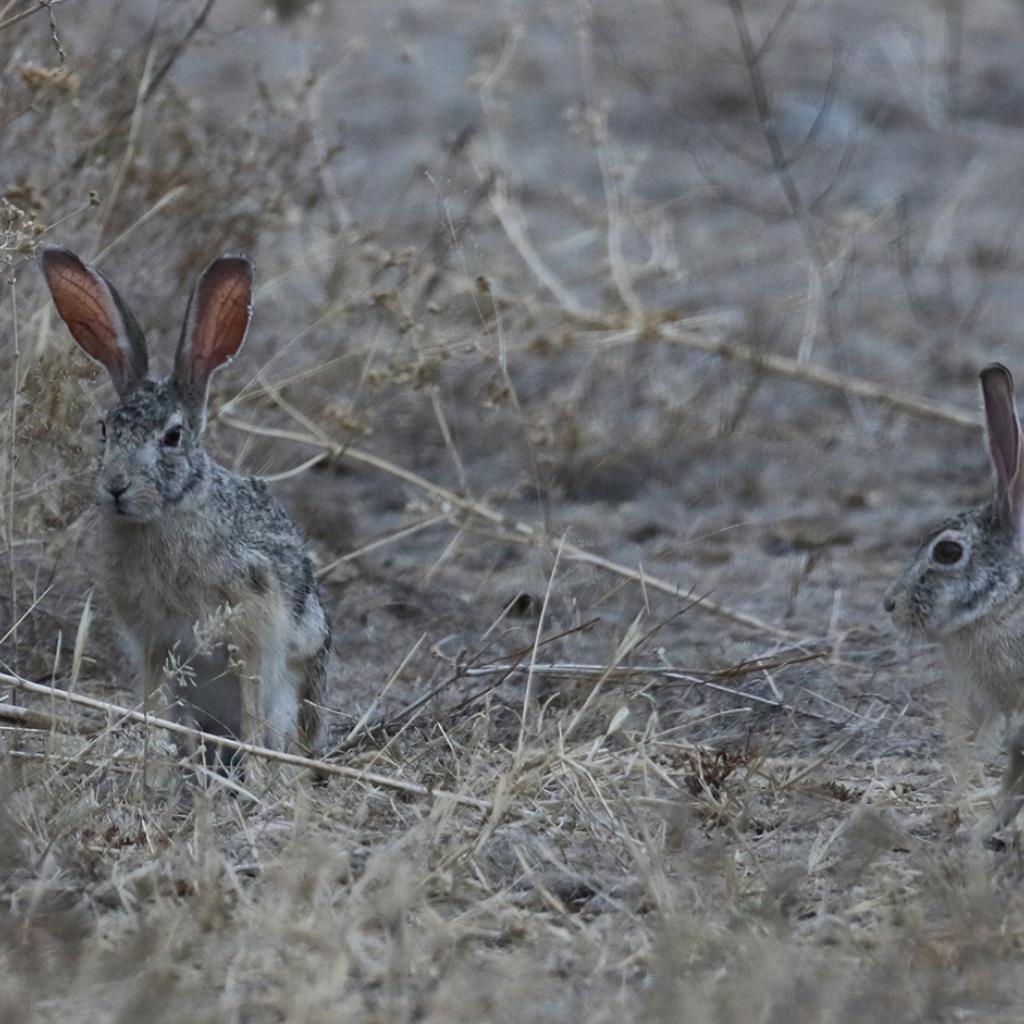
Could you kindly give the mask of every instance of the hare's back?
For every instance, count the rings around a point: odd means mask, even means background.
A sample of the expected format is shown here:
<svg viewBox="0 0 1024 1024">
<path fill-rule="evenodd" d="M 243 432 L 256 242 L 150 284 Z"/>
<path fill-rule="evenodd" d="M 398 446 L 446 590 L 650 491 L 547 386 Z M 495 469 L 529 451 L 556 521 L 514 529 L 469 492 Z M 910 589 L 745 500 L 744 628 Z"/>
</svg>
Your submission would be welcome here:
<svg viewBox="0 0 1024 1024">
<path fill-rule="evenodd" d="M 251 584 L 256 590 L 271 583 L 264 574 L 269 573 L 287 597 L 292 615 L 299 621 L 309 613 L 311 602 L 319 608 L 317 586 L 303 538 L 290 518 L 274 497 L 265 481 L 252 477 L 238 478 L 217 466 L 220 471 L 216 475 L 211 497 L 221 511 L 220 522 L 229 524 L 224 543 L 234 551 L 237 558 L 251 575 Z"/>
</svg>

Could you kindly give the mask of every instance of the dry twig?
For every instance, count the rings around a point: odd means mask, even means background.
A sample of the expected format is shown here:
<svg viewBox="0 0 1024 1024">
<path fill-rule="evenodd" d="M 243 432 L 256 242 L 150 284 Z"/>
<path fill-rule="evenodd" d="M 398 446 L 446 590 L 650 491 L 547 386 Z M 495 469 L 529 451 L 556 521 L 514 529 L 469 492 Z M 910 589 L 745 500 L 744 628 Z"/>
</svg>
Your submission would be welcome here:
<svg viewBox="0 0 1024 1024">
<path fill-rule="evenodd" d="M 534 527 L 496 511 L 478 501 L 464 497 L 438 485 L 377 455 L 309 434 L 252 424 L 221 413 L 220 419 L 236 429 L 260 436 L 274 437 L 319 447 L 332 457 L 342 457 L 364 464 L 402 480 L 432 496 L 454 521 L 456 510 L 498 525 L 507 531 L 517 541 L 556 552 L 560 549 L 564 557 L 593 566 L 682 600 L 690 601 L 709 612 L 759 632 L 792 640 L 795 633 L 753 615 L 730 608 L 703 595 L 696 595 L 694 587 L 685 588 L 638 571 L 586 550 L 568 541 L 552 538 Z"/>
<path fill-rule="evenodd" d="M 423 798 L 445 800 L 485 811 L 491 808 L 490 801 L 434 788 L 377 773 L 348 767 L 246 743 L 194 729 L 176 722 L 148 715 L 143 712 L 27 680 L 15 675 L 0 672 L 0 682 L 25 691 L 52 697 L 147 726 L 164 730 L 176 735 L 192 737 L 212 746 L 240 752 L 268 761 L 286 764 L 310 770 L 319 774 L 343 777 L 366 784 L 395 790 Z"/>
<path fill-rule="evenodd" d="M 974 429 L 981 429 L 981 421 L 976 415 L 957 407 L 917 396 L 861 378 L 841 374 L 827 368 L 774 353 L 760 351 L 744 344 L 694 332 L 676 330 L 670 324 L 660 325 L 657 331 L 658 336 L 670 342 L 712 354 L 753 368 L 788 377 L 857 397 L 880 402 L 900 411 L 929 419 L 936 420 Z"/>
<path fill-rule="evenodd" d="M 34 5 L 14 15 L 0 23 L 0 31 L 10 27 L 38 12 L 43 10 L 47 10 L 52 20 L 52 7 L 66 1 L 64 0 L 35 0 Z"/>
</svg>

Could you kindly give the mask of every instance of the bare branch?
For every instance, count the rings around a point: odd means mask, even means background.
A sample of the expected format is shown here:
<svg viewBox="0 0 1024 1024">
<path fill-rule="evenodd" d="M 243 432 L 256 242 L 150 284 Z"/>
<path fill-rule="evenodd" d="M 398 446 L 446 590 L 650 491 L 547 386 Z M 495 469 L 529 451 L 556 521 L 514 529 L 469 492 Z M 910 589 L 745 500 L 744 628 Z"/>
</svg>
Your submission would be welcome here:
<svg viewBox="0 0 1024 1024">
<path fill-rule="evenodd" d="M 42 10 L 48 10 L 52 25 L 52 8 L 66 0 L 35 0 L 35 5 L 15 15 L 0 23 L 0 32 Z"/>
<path fill-rule="evenodd" d="M 864 379 L 841 374 L 822 366 L 800 361 L 783 355 L 758 350 L 744 344 L 676 329 L 669 324 L 660 326 L 658 333 L 665 340 L 731 360 L 737 363 L 820 386 L 859 398 L 878 401 L 902 412 L 967 428 L 981 429 L 981 421 L 975 414 L 954 406 L 913 395 Z"/>
<path fill-rule="evenodd" d="M 788 208 L 797 223 L 817 279 L 816 289 L 824 318 L 826 335 L 834 345 L 838 343 L 839 337 L 838 317 L 826 257 L 814 226 L 810 212 L 804 203 L 794 179 L 776 128 L 775 119 L 760 62 L 764 51 L 755 46 L 751 37 L 742 0 L 728 0 L 739 42 L 763 136 L 770 154 L 775 176 L 783 192 Z M 809 345 L 804 345 L 801 355 L 809 355 Z"/>
</svg>

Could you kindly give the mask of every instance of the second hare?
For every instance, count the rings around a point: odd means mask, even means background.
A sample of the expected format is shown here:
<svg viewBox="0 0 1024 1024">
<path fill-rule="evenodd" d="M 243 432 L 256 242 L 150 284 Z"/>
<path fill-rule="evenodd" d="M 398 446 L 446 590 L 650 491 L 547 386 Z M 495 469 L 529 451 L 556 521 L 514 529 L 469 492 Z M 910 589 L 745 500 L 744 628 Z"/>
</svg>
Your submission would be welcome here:
<svg viewBox="0 0 1024 1024">
<path fill-rule="evenodd" d="M 980 373 L 990 457 L 996 484 L 990 502 L 950 517 L 928 537 L 915 558 L 885 593 L 884 607 L 903 630 L 939 642 L 951 674 L 979 698 L 986 710 L 1007 718 L 1009 757 L 995 814 L 982 830 L 992 832 L 1008 825 L 1017 815 L 1024 800 L 1024 728 L 1019 724 L 1024 713 L 1024 449 L 1010 371 L 1000 364 L 991 364 Z"/>
<path fill-rule="evenodd" d="M 172 371 L 165 380 L 150 377 L 146 341 L 136 320 L 109 280 L 67 249 L 48 249 L 40 260 L 55 306 L 77 344 L 109 372 L 119 399 L 102 421 L 103 451 L 95 485 L 100 555 L 106 590 L 128 652 L 137 669 L 148 708 L 162 692 L 179 718 L 208 731 L 283 750 L 316 753 L 323 734 L 320 711 L 330 642 L 329 627 L 301 536 L 261 479 L 236 475 L 210 459 L 203 442 L 209 384 L 212 374 L 239 351 L 251 317 L 252 265 L 244 258 L 228 255 L 213 262 L 201 276 L 190 297 Z"/>
</svg>

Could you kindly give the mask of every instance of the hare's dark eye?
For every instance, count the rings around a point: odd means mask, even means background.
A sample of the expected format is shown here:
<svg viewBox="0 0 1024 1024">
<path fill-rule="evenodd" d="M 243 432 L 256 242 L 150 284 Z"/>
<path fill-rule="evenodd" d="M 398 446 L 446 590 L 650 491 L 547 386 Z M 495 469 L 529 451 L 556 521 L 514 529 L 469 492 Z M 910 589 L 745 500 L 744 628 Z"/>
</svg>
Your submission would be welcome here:
<svg viewBox="0 0 1024 1024">
<path fill-rule="evenodd" d="M 175 448 L 179 446 L 182 434 L 182 429 L 179 425 L 166 430 L 163 439 L 163 443 L 165 447 Z"/>
<path fill-rule="evenodd" d="M 101 439 L 105 442 L 107 435 L 106 425 L 104 420 L 99 420 L 98 425 Z"/>
<path fill-rule="evenodd" d="M 932 550 L 932 559 L 939 564 L 948 566 L 956 564 L 963 558 L 964 552 L 963 546 L 959 542 L 948 539 L 944 539 L 935 543 Z"/>
</svg>

